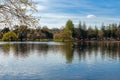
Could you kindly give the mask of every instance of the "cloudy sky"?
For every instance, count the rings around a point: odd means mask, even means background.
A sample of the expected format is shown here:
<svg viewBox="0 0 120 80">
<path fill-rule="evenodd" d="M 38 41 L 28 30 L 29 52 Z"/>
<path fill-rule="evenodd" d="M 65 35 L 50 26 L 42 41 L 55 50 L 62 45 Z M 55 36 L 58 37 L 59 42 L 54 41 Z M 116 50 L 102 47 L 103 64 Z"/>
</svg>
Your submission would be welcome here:
<svg viewBox="0 0 120 80">
<path fill-rule="evenodd" d="M 35 15 L 41 17 L 40 21 L 40 25 L 43 26 L 47 25 L 50 28 L 58 27 L 59 28 L 62 26 L 64 26 L 67 20 L 70 19 L 74 22 L 75 25 L 77 25 L 79 21 L 86 22 L 87 25 L 92 26 L 96 25 L 99 26 L 103 23 L 106 25 L 110 23 L 119 23 L 120 21 L 120 9 L 119 11 L 120 7 L 120 1 L 118 0 L 34 0 L 37 4 L 38 13 L 35 13 Z"/>
</svg>

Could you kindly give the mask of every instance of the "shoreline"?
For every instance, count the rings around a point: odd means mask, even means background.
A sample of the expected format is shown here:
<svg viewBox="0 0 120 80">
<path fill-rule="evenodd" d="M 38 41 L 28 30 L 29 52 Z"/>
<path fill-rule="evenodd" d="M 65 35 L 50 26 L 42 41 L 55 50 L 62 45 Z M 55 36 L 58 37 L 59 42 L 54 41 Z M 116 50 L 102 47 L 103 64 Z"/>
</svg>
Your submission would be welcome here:
<svg viewBox="0 0 120 80">
<path fill-rule="evenodd" d="M 46 40 L 27 40 L 19 41 L 21 40 L 11 41 L 4 41 L 0 40 L 0 42 L 120 42 L 120 40 L 70 40 L 72 41 L 68 40 L 63 41 L 61 40 L 50 40 L 44 39 Z"/>
</svg>

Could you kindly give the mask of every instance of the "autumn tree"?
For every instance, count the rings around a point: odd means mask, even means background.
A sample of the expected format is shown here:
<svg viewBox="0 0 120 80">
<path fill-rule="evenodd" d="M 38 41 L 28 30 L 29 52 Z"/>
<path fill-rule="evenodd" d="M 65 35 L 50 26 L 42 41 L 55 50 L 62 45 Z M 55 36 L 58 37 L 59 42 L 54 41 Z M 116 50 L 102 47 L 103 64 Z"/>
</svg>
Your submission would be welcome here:
<svg viewBox="0 0 120 80">
<path fill-rule="evenodd" d="M 72 32 L 68 29 L 65 29 L 59 33 L 54 34 L 54 40 L 63 41 L 69 41 L 73 40 L 72 36 Z"/>
</svg>

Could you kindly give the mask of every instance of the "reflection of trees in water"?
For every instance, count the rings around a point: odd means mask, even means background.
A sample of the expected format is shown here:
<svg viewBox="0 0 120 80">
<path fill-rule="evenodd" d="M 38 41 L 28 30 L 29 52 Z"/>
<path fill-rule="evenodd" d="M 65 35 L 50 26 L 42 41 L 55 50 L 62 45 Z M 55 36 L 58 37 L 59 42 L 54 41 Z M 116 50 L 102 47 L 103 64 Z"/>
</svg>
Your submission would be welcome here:
<svg viewBox="0 0 120 80">
<path fill-rule="evenodd" d="M 99 54 L 101 58 L 104 59 L 107 57 L 114 59 L 118 59 L 119 58 L 120 60 L 120 50 L 119 46 L 120 48 L 120 43 L 116 42 L 87 42 L 82 45 L 80 45 L 78 46 L 83 48 L 81 49 L 78 48 L 77 51 L 79 54 L 79 58 L 82 59 L 86 57 L 87 54 L 89 56 L 90 58 L 93 54 L 96 58 Z"/>
<path fill-rule="evenodd" d="M 71 63 L 73 59 L 74 55 L 74 53 L 73 55 L 74 49 L 72 47 L 72 43 L 66 43 L 63 47 L 63 51 L 65 56 L 66 56 L 67 63 Z"/>
<path fill-rule="evenodd" d="M 47 55 L 49 47 L 49 45 L 45 44 L 35 44 L 33 50 L 37 50 L 38 55 L 40 56 L 41 55 Z"/>
<path fill-rule="evenodd" d="M 79 42 L 75 47 L 71 46 L 74 44 L 72 43 L 65 43 L 65 45 L 57 46 L 53 47 L 57 50 L 61 50 L 65 57 L 68 63 L 71 63 L 74 57 L 77 58 L 75 57 L 79 57 L 80 62 L 81 60 L 85 60 L 89 58 L 90 59 L 94 58 L 98 58 L 98 56 L 103 60 L 106 58 L 116 59 L 120 59 L 120 50 L 119 46 L 120 48 L 120 43 L 116 42 Z M 77 55 L 75 54 L 76 52 L 77 54 Z"/>
<path fill-rule="evenodd" d="M 14 56 L 19 57 L 25 57 L 29 56 L 30 52 L 31 46 L 26 44 L 14 44 L 11 46 L 14 53 Z"/>
<path fill-rule="evenodd" d="M 27 57 L 31 54 L 34 54 L 36 50 L 38 54 L 39 55 L 43 54 L 46 55 L 48 50 L 48 45 L 44 44 L 29 44 L 25 43 L 27 44 L 23 43 L 19 43 L 21 44 L 4 44 L 0 45 L 0 49 L 3 51 L 4 55 L 9 54 L 12 52 L 15 57 Z"/>
<path fill-rule="evenodd" d="M 58 53 L 57 52 L 62 54 L 64 57 L 65 55 L 65 57 L 67 61 L 67 63 L 71 63 L 73 59 L 74 55 L 73 52 L 74 54 L 74 49 L 72 47 L 72 43 L 64 43 L 64 45 L 53 45 L 53 47 L 51 48 L 54 52 Z"/>
<path fill-rule="evenodd" d="M 9 55 L 10 49 L 10 44 L 3 44 L 5 45 L 0 45 L 0 49 L 1 49 L 3 53 L 4 51 L 4 55 Z"/>
<path fill-rule="evenodd" d="M 105 55 L 113 59 L 115 59 L 120 58 L 120 43 L 116 42 L 105 42 L 107 43 L 103 42 L 105 43 L 100 44 L 101 51 L 103 56 L 105 56 Z"/>
<path fill-rule="evenodd" d="M 48 45 L 44 44 L 17 44 L 18 48 L 17 46 L 17 51 L 18 55 L 16 56 L 20 56 L 20 55 L 24 57 L 27 56 L 31 55 L 29 54 L 31 53 L 32 54 L 37 53 L 39 55 L 44 54 L 42 55 L 46 55 L 48 50 Z M 15 52 L 15 54 L 16 54 L 16 53 Z"/>
<path fill-rule="evenodd" d="M 27 51 L 31 50 L 28 48 L 30 47 L 24 44 L 3 44 L 1 45 L 0 46 L 1 50 L 3 50 L 4 54 L 5 56 L 5 54 L 9 54 L 13 53 L 14 56 L 19 57 L 24 57 L 29 55 L 29 52 Z"/>
<path fill-rule="evenodd" d="M 26 43 L 22 44 L 24 43 L 14 44 L 4 44 L 0 45 L 0 50 L 2 50 L 2 51 L 5 55 L 9 55 L 12 52 L 13 53 L 15 57 L 28 57 L 29 55 L 37 53 L 39 56 L 44 55 L 50 54 L 49 53 L 50 51 L 53 51 L 53 53 L 51 52 L 52 54 L 54 53 L 58 53 L 63 55 L 64 56 L 65 56 L 67 63 L 71 63 L 73 59 L 74 58 L 79 57 L 79 60 L 85 60 L 89 58 L 87 57 L 92 58 L 97 58 L 99 56 L 103 61 L 106 58 L 110 58 L 116 60 L 120 59 L 120 43 L 118 42 L 80 42 L 75 44 L 77 45 L 73 47 L 73 43 L 67 42 L 69 43 L 64 43 L 64 45 L 55 45 L 39 44 L 28 44 Z"/>
</svg>

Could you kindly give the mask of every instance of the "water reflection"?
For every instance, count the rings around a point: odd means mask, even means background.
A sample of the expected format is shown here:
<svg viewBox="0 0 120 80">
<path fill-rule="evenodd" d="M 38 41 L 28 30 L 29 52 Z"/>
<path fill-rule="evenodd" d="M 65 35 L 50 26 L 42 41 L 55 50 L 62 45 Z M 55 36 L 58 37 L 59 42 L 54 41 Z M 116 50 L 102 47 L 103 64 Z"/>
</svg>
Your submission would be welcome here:
<svg viewBox="0 0 120 80">
<path fill-rule="evenodd" d="M 39 44 L 31 43 L 12 43 L 12 44 L 10 43 L 0 44 L 0 51 L 6 56 L 10 56 L 8 55 L 13 54 L 15 58 L 16 57 L 25 58 L 30 56 L 31 55 L 36 54 L 40 56 L 43 55 L 47 56 L 45 55 L 52 53 L 50 54 L 55 54 L 55 53 L 63 55 L 65 58 L 67 63 L 71 63 L 73 60 L 78 58 L 81 61 L 85 60 L 84 61 L 92 59 L 96 59 L 105 60 L 107 58 L 113 59 L 114 60 L 118 60 L 119 62 L 120 58 L 120 43 L 118 42 L 80 42 L 75 44 L 77 44 L 77 45 L 73 47 L 73 43 L 63 43 L 60 45 L 56 45 L 58 44 L 51 45 L 44 43 L 45 44 L 37 43 Z M 50 43 L 49 41 L 48 43 Z"/>
</svg>

